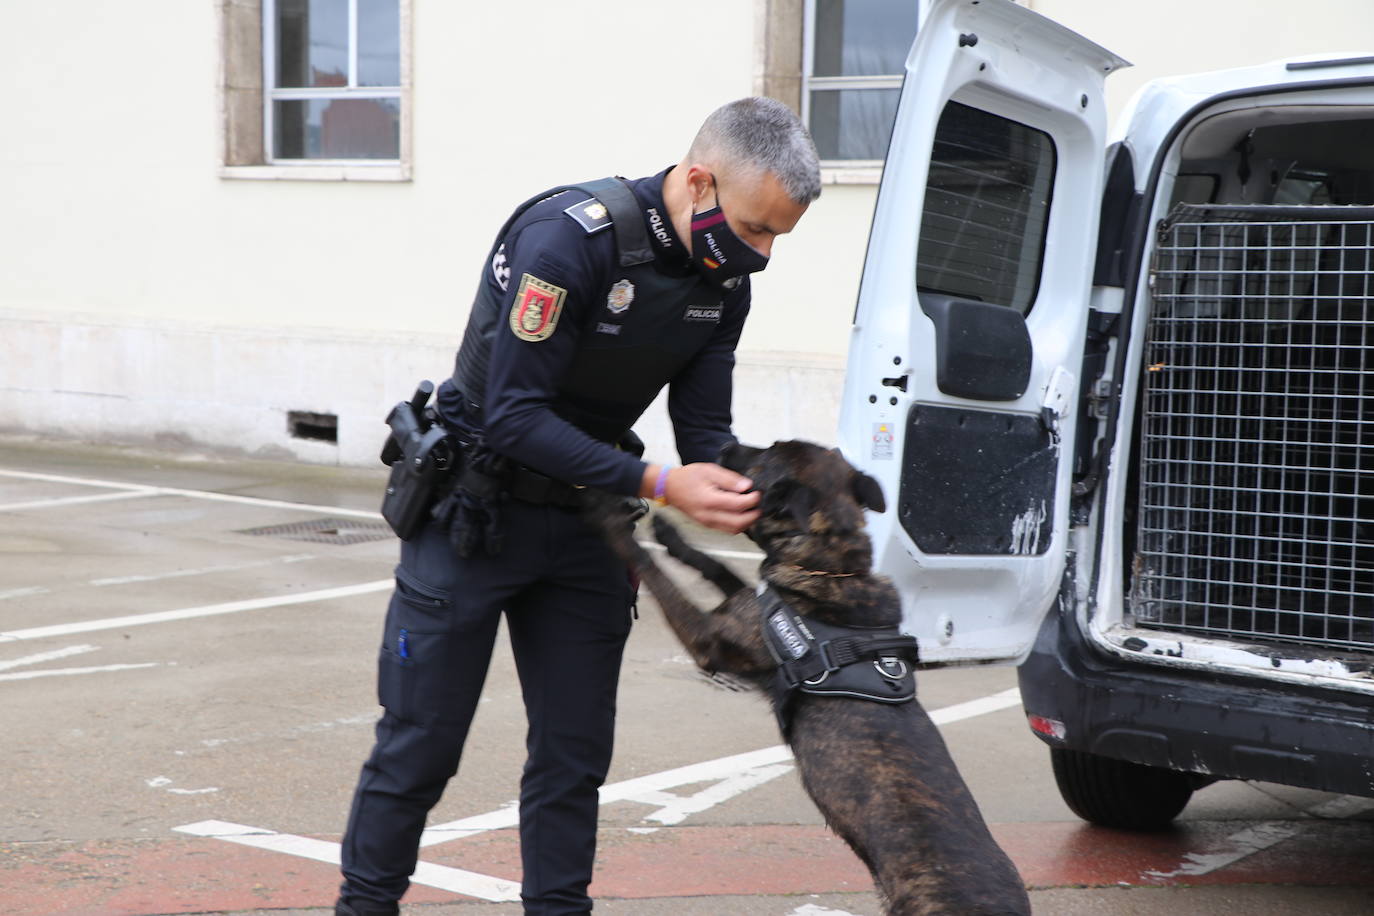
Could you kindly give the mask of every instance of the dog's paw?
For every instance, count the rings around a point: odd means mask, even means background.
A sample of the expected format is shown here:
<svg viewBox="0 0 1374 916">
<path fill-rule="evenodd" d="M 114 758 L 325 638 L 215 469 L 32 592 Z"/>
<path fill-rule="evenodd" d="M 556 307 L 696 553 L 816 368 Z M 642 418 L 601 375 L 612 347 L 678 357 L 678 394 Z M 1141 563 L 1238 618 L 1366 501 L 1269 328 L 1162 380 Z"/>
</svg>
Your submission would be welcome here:
<svg viewBox="0 0 1374 916">
<path fill-rule="evenodd" d="M 653 533 L 656 541 L 665 547 L 671 549 L 684 543 L 681 535 L 677 528 L 662 513 L 655 513 L 651 520 Z"/>
<path fill-rule="evenodd" d="M 586 488 L 580 491 L 582 517 L 600 530 L 622 529 L 627 525 L 631 525 L 647 511 L 644 501 L 637 498 L 627 497 L 592 488 Z"/>
</svg>

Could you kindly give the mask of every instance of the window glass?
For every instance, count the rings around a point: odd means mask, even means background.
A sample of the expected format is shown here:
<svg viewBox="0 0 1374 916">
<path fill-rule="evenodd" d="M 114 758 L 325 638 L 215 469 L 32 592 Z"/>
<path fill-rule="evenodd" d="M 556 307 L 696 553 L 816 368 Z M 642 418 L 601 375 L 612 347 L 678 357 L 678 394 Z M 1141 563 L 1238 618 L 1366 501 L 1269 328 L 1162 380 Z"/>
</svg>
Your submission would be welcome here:
<svg viewBox="0 0 1374 916">
<path fill-rule="evenodd" d="M 398 160 L 400 156 L 401 55 L 400 0 L 264 0 L 264 26 L 274 30 L 263 39 L 275 49 L 276 81 L 268 94 L 265 114 L 270 142 L 269 161 L 312 160 Z"/>
<path fill-rule="evenodd" d="M 357 84 L 361 86 L 400 86 L 400 41 L 399 4 L 394 0 L 358 0 L 358 71 Z"/>
<path fill-rule="evenodd" d="M 905 59 L 915 34 L 917 13 L 914 4 L 895 3 L 890 0 L 815 0 L 812 76 L 864 76 L 899 74 L 903 72 Z"/>
<path fill-rule="evenodd" d="M 1025 314 L 1032 305 L 1039 280 L 1057 156 L 1051 137 L 1043 131 L 951 101 L 941 115 L 934 140 L 917 256 L 917 288 L 1012 307 Z"/>
<path fill-rule="evenodd" d="M 276 0 L 277 54 L 277 71 L 276 86 L 284 88 L 313 87 L 335 87 L 348 85 L 349 57 L 349 0 Z"/>
<path fill-rule="evenodd" d="M 917 30 L 918 0 L 812 0 L 807 6 L 806 36 L 809 66 L 803 75 L 803 111 L 822 161 L 881 161 L 885 156 L 909 51 Z"/>
<path fill-rule="evenodd" d="M 1179 175 L 1175 182 L 1173 203 L 1182 203 L 1199 204 L 1212 202 L 1215 196 L 1218 185 L 1218 176 L 1212 174 L 1198 173 L 1186 173 Z"/>
<path fill-rule="evenodd" d="M 861 160 L 882 159 L 885 155 L 900 94 L 898 89 L 817 91 L 811 93 L 810 108 L 810 127 L 820 158 L 824 160 L 846 159 Z"/>
<path fill-rule="evenodd" d="M 399 128 L 400 100 L 395 98 L 373 99 L 330 99 L 284 100 L 274 102 L 274 148 L 278 157 L 288 159 L 399 159 Z"/>
<path fill-rule="evenodd" d="M 1281 180 L 1276 188 L 1273 203 L 1281 205 L 1287 204 L 1310 205 L 1331 203 L 1332 197 L 1329 177 L 1313 173 L 1304 173 L 1293 171 Z"/>
</svg>

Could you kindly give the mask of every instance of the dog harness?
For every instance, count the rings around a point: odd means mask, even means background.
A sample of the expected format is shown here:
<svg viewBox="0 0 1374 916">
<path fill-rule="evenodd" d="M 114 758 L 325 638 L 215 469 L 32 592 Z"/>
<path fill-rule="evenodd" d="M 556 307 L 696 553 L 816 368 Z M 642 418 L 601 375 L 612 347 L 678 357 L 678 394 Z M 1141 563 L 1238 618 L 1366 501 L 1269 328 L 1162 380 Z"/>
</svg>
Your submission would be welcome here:
<svg viewBox="0 0 1374 916">
<path fill-rule="evenodd" d="M 793 704 L 798 691 L 812 695 L 847 697 L 892 704 L 911 702 L 916 693 L 913 666 L 919 660 L 917 639 L 900 633 L 897 627 L 860 627 L 832 625 L 806 617 L 793 610 L 770 585 L 761 584 L 758 594 L 763 620 L 764 639 L 777 665 L 772 685 L 775 712 L 784 736 L 789 732 Z"/>
</svg>

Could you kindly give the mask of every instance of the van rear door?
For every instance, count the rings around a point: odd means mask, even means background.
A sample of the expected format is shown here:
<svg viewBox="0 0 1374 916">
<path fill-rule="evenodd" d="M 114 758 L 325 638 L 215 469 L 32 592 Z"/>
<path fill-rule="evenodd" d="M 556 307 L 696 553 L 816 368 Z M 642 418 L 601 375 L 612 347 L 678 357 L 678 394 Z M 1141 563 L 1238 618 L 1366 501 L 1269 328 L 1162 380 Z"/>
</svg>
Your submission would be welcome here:
<svg viewBox="0 0 1374 916">
<path fill-rule="evenodd" d="M 1008 0 L 933 0 L 912 48 L 876 209 L 855 319 L 840 421 L 840 441 L 847 458 L 879 480 L 888 498 L 888 512 L 870 517 L 877 571 L 892 578 L 902 595 L 906 630 L 919 639 L 923 662 L 1020 661 L 1059 590 L 1066 557 L 1072 442 L 1101 191 L 1106 124 L 1102 80 L 1126 62 L 1082 37 Z"/>
</svg>

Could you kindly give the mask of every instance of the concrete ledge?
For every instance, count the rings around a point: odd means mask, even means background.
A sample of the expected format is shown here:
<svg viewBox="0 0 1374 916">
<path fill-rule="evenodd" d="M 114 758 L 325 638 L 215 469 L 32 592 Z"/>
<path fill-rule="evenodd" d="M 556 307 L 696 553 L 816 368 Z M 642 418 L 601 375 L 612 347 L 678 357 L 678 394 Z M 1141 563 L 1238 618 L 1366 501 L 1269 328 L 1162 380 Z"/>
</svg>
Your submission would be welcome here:
<svg viewBox="0 0 1374 916">
<path fill-rule="evenodd" d="M 259 166 L 222 166 L 219 171 L 220 177 L 228 179 L 282 181 L 408 182 L 412 179 L 409 165 L 344 166 L 340 165 L 263 165 Z"/>
<path fill-rule="evenodd" d="M 353 334 L 327 329 L 282 330 L 109 319 L 91 315 L 0 311 L 0 430 L 135 445 L 177 446 L 312 463 L 363 466 L 375 463 L 385 433 L 384 418 L 393 404 L 410 395 L 422 377 L 439 381 L 449 375 L 458 340 L 441 342 L 406 334 Z M 843 372 L 841 359 L 815 354 L 740 353 L 735 376 L 735 431 L 745 441 L 767 444 L 777 438 L 805 438 L 833 443 Z M 663 396 L 635 427 L 648 444 L 650 458 L 677 460 Z M 286 417 L 294 410 L 338 417 L 337 444 L 291 437 Z"/>
</svg>

